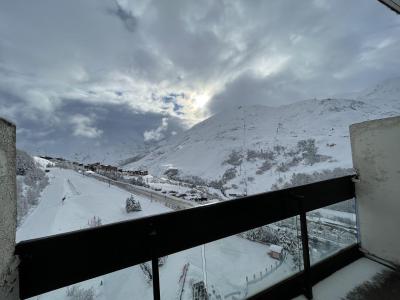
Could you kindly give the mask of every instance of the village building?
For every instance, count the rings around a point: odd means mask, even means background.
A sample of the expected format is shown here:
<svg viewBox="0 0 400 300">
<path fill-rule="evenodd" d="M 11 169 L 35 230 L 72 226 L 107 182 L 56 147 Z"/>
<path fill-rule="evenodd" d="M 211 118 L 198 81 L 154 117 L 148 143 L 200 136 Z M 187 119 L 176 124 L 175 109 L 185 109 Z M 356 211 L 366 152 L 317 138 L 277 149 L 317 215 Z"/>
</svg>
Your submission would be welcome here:
<svg viewBox="0 0 400 300">
<path fill-rule="evenodd" d="M 270 252 L 268 253 L 272 258 L 280 260 L 282 258 L 283 248 L 284 247 L 280 247 L 282 246 L 272 244 L 271 246 L 270 244 Z"/>
</svg>

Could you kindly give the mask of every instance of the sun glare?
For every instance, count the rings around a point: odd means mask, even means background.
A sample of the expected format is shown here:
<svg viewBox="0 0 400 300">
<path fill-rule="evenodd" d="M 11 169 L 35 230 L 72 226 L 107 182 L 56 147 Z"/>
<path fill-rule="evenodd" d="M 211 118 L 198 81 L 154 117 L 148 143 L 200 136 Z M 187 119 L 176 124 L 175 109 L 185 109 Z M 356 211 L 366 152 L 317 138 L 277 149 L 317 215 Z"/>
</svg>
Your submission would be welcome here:
<svg viewBox="0 0 400 300">
<path fill-rule="evenodd" d="M 200 109 L 204 108 L 211 98 L 210 93 L 206 92 L 201 92 L 203 93 L 195 93 L 193 96 L 194 102 L 194 106 L 199 109 Z"/>
</svg>

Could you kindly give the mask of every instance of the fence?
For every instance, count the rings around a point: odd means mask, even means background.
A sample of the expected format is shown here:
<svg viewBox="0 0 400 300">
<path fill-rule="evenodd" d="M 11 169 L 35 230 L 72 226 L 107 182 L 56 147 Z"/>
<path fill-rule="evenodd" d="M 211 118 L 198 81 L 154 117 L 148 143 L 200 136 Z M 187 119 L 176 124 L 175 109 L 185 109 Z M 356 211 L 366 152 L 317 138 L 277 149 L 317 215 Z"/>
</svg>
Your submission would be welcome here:
<svg viewBox="0 0 400 300">
<path fill-rule="evenodd" d="M 160 286 L 158 270 L 158 258 L 255 228 L 294 216 L 300 215 L 301 233 L 304 269 L 287 279 L 261 292 L 252 298 L 266 297 L 287 299 L 304 293 L 309 299 L 312 295 L 312 284 L 321 280 L 361 256 L 357 246 L 352 246 L 317 264 L 310 266 L 306 213 L 313 210 L 346 200 L 354 198 L 354 185 L 351 175 L 287 189 L 260 194 L 223 202 L 132 220 L 21 242 L 15 248 L 21 262 L 19 267 L 20 279 L 20 297 L 26 298 L 148 261 L 152 261 L 154 299 L 160 299 Z M 135 239 L 125 239 L 128 235 L 135 236 Z"/>
<path fill-rule="evenodd" d="M 153 200 L 164 203 L 166 206 L 174 210 L 186 209 L 198 206 L 198 204 L 172 196 L 163 194 L 145 187 L 137 186 L 127 183 L 111 179 L 100 175 L 94 174 L 89 174 L 86 176 L 92 177 L 100 181 L 104 182 L 108 184 L 113 185 L 126 190 L 131 193 L 140 194 Z"/>
</svg>

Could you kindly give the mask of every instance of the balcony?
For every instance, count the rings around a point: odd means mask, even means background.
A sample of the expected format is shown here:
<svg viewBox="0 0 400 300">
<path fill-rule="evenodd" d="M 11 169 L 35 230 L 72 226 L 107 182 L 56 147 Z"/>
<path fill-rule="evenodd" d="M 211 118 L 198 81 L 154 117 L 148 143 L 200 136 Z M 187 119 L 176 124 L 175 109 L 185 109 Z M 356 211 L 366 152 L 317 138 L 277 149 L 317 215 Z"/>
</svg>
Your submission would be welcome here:
<svg viewBox="0 0 400 300">
<path fill-rule="evenodd" d="M 372 277 L 374 270 L 395 269 L 399 261 L 398 240 L 390 238 L 396 235 L 399 208 L 398 199 L 399 160 L 400 118 L 391 118 L 353 125 L 351 129 L 354 166 L 358 174 L 351 175 L 295 187 L 198 207 L 41 238 L 19 242 L 14 249 L 20 263 L 10 273 L 17 273 L 19 280 L 19 297 L 25 299 L 46 293 L 103 275 L 125 271 L 119 280 L 130 280 L 126 275 L 139 265 L 147 276 L 148 295 L 131 293 L 132 299 L 140 298 L 169 299 L 170 277 L 177 277 L 176 297 L 180 299 L 277 299 L 308 298 L 325 299 L 341 286 L 340 278 L 348 278 L 349 288 L 354 288 L 351 277 L 359 284 L 368 279 L 368 267 Z M 331 205 L 357 206 L 357 221 L 329 223 L 316 211 Z M 163 262 L 168 255 L 168 260 L 177 261 L 182 253 L 196 252 L 197 258 L 191 257 L 192 265 L 184 265 L 181 271 L 173 273 L 166 272 Z M 217 248 L 227 253 L 232 253 L 231 260 L 222 261 L 212 256 L 208 251 Z M 316 251 L 318 243 L 328 245 L 324 251 Z M 197 273 L 189 284 L 185 275 Z M 247 242 L 234 244 L 236 248 L 232 247 L 231 239 Z M 219 286 L 215 286 L 219 278 L 228 278 Z M 252 272 L 240 266 L 250 265 Z M 385 296 L 385 290 L 380 290 L 380 295 Z M 280 247 L 275 247 L 271 241 L 275 241 Z M 249 248 L 250 242 L 257 246 Z M 396 287 L 397 281 L 390 283 Z M 9 290 L 9 295 L 17 292 Z"/>
<path fill-rule="evenodd" d="M 280 287 L 274 287 L 254 296 L 255 298 L 279 292 L 279 298 L 295 297 L 303 292 L 311 296 L 311 285 L 334 272 L 340 267 L 362 256 L 355 245 L 341 251 L 335 256 L 316 264 L 311 268 L 310 262 L 306 214 L 313 210 L 350 199 L 354 198 L 354 187 L 352 176 L 348 176 L 303 186 L 262 194 L 225 202 L 124 222 L 23 242 L 17 244 L 16 251 L 21 261 L 19 269 L 20 277 L 20 294 L 24 299 L 108 273 L 150 261 L 152 262 L 152 282 L 154 299 L 160 299 L 160 285 L 158 259 L 181 251 L 212 242 L 278 221 L 298 216 L 300 223 L 300 234 L 304 267 L 280 284 Z M 133 235 L 134 239 L 126 238 Z M 291 292 L 287 295 L 280 294 Z"/>
</svg>

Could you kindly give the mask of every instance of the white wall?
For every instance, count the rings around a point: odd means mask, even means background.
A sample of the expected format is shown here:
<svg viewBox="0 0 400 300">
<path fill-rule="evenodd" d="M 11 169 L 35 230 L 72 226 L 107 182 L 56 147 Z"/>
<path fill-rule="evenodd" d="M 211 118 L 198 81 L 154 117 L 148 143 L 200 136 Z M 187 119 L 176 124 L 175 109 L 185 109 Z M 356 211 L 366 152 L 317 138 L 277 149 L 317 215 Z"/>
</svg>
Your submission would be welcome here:
<svg viewBox="0 0 400 300">
<path fill-rule="evenodd" d="M 0 299 L 5 300 L 18 299 L 18 282 L 16 266 L 17 266 L 17 261 L 14 256 L 16 225 L 16 184 L 15 161 L 16 152 L 15 145 L 16 138 L 14 125 L 0 118 Z"/>
<path fill-rule="evenodd" d="M 396 264 L 400 264 L 400 117 L 394 117 L 355 124 L 350 127 L 351 144 L 352 148 L 353 164 L 360 176 L 360 182 L 356 184 L 356 193 L 358 214 L 360 230 L 361 247 L 376 256 Z"/>
</svg>

